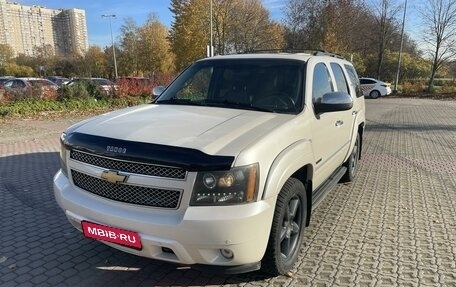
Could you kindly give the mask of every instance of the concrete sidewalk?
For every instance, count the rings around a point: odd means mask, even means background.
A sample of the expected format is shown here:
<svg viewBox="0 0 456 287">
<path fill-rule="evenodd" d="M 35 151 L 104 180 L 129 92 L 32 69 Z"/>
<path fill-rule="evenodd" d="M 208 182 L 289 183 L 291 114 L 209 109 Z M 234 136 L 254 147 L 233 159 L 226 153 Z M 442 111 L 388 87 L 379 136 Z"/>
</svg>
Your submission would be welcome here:
<svg viewBox="0 0 456 287">
<path fill-rule="evenodd" d="M 42 120 L 16 120 L 0 124 L 0 267 L 0 286 L 203 286 L 207 285 L 240 286 L 456 286 L 456 101 L 381 98 L 376 100 L 367 99 L 367 125 L 360 171 L 354 183 L 337 186 L 320 205 L 313 215 L 310 227 L 306 229 L 301 256 L 292 276 L 271 278 L 261 272 L 232 276 L 224 276 L 204 273 L 183 267 L 126 254 L 84 237 L 69 224 L 54 199 L 52 189 L 52 178 L 59 167 L 59 136 L 63 129 L 80 119 Z"/>
</svg>

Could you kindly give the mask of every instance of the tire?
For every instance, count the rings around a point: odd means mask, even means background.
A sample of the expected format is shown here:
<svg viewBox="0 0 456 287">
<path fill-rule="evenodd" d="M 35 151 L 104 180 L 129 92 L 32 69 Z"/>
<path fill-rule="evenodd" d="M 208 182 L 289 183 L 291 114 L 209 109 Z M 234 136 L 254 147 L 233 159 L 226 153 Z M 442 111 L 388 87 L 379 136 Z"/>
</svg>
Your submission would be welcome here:
<svg viewBox="0 0 456 287">
<path fill-rule="evenodd" d="M 300 249 L 307 217 L 307 206 L 306 191 L 302 182 L 294 178 L 289 178 L 283 187 L 278 196 L 274 214 L 272 226 L 266 252 L 262 260 L 262 270 L 274 276 L 287 274 L 293 267 L 296 262 Z"/>
<path fill-rule="evenodd" d="M 372 99 L 376 99 L 381 96 L 380 92 L 378 90 L 375 90 L 371 91 L 369 95 Z"/>
<path fill-rule="evenodd" d="M 359 159 L 360 147 L 360 136 L 358 132 L 357 134 L 355 144 L 353 148 L 352 152 L 347 160 L 343 165 L 348 169 L 342 178 L 342 182 L 349 182 L 353 181 L 356 175 L 358 168 Z"/>
</svg>

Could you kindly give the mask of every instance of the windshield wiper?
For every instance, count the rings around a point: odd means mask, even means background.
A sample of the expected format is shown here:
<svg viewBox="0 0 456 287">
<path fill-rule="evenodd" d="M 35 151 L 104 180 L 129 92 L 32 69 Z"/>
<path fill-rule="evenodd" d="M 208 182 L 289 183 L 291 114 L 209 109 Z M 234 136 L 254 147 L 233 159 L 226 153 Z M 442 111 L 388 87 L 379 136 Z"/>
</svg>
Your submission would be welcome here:
<svg viewBox="0 0 456 287">
<path fill-rule="evenodd" d="M 224 100 L 223 101 L 217 100 L 209 100 L 207 99 L 203 101 L 202 100 L 201 104 L 207 106 L 217 107 L 226 108 L 234 108 L 250 110 L 266 112 L 275 112 L 274 110 L 250 105 L 245 103 L 235 102 Z"/>
<path fill-rule="evenodd" d="M 153 103 L 157 104 L 161 104 L 182 105 L 205 106 L 215 107 L 228 108 L 236 108 L 241 109 L 258 111 L 267 112 L 271 112 L 275 113 L 276 111 L 272 109 L 269 109 L 250 105 L 243 103 L 227 101 L 205 100 L 200 101 L 196 101 L 189 99 L 180 99 L 172 98 L 170 99 L 162 100 L 158 100 Z"/>
<path fill-rule="evenodd" d="M 153 103 L 158 104 L 163 104 L 180 105 L 200 105 L 199 102 L 196 102 L 190 99 L 180 99 L 173 98 L 169 99 L 163 100 L 158 100 Z"/>
</svg>

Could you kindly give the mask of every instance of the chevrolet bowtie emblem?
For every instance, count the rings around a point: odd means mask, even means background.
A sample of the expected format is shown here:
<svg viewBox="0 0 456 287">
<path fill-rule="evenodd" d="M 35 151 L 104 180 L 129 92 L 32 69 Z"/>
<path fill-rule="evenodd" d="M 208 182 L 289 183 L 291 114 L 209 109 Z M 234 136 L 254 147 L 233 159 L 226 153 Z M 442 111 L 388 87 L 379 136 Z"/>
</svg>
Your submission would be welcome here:
<svg viewBox="0 0 456 287">
<path fill-rule="evenodd" d="M 126 182 L 129 176 L 127 175 L 120 174 L 119 171 L 109 170 L 107 171 L 103 171 L 101 178 L 111 183 L 116 184 L 121 184 Z"/>
</svg>

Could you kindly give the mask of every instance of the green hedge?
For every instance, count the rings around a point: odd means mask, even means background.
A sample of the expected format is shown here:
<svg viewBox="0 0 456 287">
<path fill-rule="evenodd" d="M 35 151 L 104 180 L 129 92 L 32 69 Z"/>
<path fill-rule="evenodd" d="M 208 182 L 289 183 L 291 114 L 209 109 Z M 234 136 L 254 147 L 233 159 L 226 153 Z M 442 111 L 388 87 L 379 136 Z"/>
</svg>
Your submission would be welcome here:
<svg viewBox="0 0 456 287">
<path fill-rule="evenodd" d="M 136 97 L 135 98 L 127 97 L 115 99 L 97 99 L 90 97 L 79 98 L 55 100 L 23 99 L 10 103 L 4 104 L 0 104 L 0 117 L 31 117 L 49 113 L 62 114 L 78 112 L 79 113 L 87 113 L 106 110 L 106 111 L 124 107 L 136 105 L 150 102 L 149 99 Z"/>
</svg>

